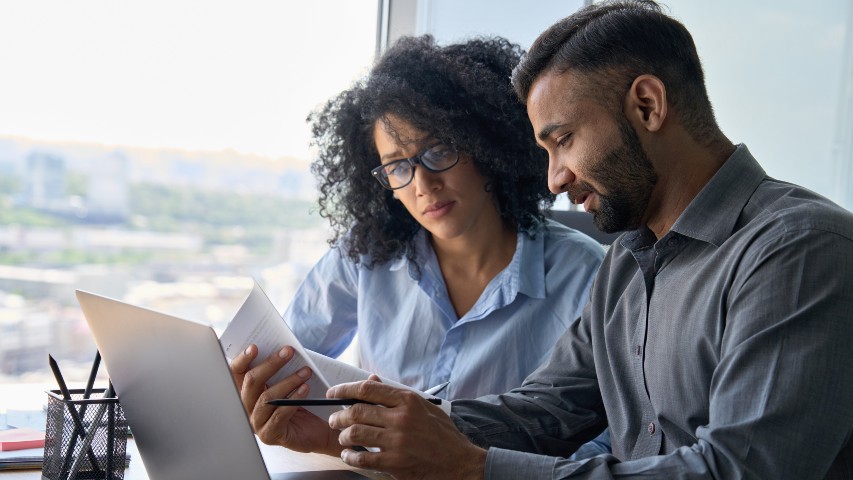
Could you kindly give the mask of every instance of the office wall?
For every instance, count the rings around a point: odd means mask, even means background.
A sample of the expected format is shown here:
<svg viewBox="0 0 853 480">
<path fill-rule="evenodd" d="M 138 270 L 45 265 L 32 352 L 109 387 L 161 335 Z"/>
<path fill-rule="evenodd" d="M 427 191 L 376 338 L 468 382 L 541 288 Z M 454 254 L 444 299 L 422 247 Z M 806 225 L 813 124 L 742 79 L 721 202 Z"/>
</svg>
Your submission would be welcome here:
<svg viewBox="0 0 853 480">
<path fill-rule="evenodd" d="M 745 143 L 771 176 L 805 186 L 853 210 L 853 48 L 853 4 L 847 0 L 825 0 L 821 2 L 807 2 L 800 0 L 771 0 L 698 2 L 694 0 L 665 0 L 665 7 L 669 13 L 683 22 L 692 33 L 705 68 L 709 93 L 722 129 L 732 141 Z M 501 34 L 527 48 L 540 32 L 554 22 L 584 5 L 583 0 L 565 1 L 542 0 L 533 3 L 507 0 L 387 0 L 391 2 L 391 40 L 402 34 L 432 33 L 440 42 L 451 42 L 476 34 Z"/>
</svg>

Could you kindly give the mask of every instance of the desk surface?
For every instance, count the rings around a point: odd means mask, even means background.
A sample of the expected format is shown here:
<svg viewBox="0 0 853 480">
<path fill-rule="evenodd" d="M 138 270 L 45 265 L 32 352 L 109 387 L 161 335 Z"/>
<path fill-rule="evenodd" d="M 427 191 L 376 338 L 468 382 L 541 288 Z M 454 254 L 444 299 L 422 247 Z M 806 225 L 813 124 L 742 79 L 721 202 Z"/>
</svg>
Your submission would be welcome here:
<svg viewBox="0 0 853 480">
<path fill-rule="evenodd" d="M 259 444 L 269 472 L 293 472 L 323 470 L 354 470 L 372 479 L 387 479 L 391 477 L 379 473 L 356 469 L 346 465 L 339 458 L 318 454 L 308 454 L 291 451 L 284 448 Z M 0 413 L 4 413 L 8 410 L 31 410 L 38 411 L 42 409 L 46 399 L 45 391 L 52 387 L 51 385 L 31 384 L 0 384 Z M 147 480 L 148 476 L 134 441 L 129 438 L 127 450 L 131 457 L 130 467 L 126 469 L 124 479 L 129 480 Z M 0 471 L 0 480 L 8 480 L 41 479 L 41 472 L 37 470 L 20 470 L 18 471 Z"/>
<path fill-rule="evenodd" d="M 308 454 L 291 451 L 284 448 L 261 445 L 261 450 L 268 468 L 272 472 L 293 472 L 323 470 L 340 470 L 345 469 L 354 470 L 371 479 L 387 479 L 391 477 L 379 473 L 357 469 L 350 467 L 337 458 L 319 454 Z M 148 480 L 147 474 L 134 442 L 130 439 L 127 447 L 128 453 L 132 456 L 129 468 L 125 470 L 124 480 Z M 18 471 L 6 471 L 0 472 L 0 480 L 26 480 L 41 479 L 41 472 L 37 470 L 22 470 Z"/>
</svg>

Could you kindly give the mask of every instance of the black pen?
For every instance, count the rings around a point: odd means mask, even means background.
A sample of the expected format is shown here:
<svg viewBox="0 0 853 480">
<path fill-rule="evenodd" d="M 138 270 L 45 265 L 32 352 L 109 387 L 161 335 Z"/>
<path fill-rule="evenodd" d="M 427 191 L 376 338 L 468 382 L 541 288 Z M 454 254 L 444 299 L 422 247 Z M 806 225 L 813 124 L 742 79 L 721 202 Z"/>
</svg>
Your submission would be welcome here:
<svg viewBox="0 0 853 480">
<path fill-rule="evenodd" d="M 115 442 L 115 410 L 117 402 L 113 403 L 112 402 L 108 404 L 108 418 L 107 439 L 106 472 L 113 472 L 113 462 Z M 114 388 L 112 382 L 108 380 L 108 387 L 104 394 L 103 398 L 111 398 L 115 397 Z"/>
<path fill-rule="evenodd" d="M 84 391 L 83 396 L 83 400 L 87 400 L 90 398 L 101 360 L 100 352 L 96 349 L 96 353 Z M 83 404 L 80 408 L 80 417 L 85 419 L 85 414 L 88 404 Z M 73 436 L 72 441 L 72 446 L 74 440 L 77 438 Z M 71 447 L 72 451 L 73 447 Z"/>
<path fill-rule="evenodd" d="M 357 404 L 364 404 L 377 405 L 376 403 L 355 399 L 320 398 L 315 398 L 311 399 L 275 399 L 267 402 L 268 405 L 281 406 L 349 406 Z M 436 405 L 441 405 L 443 399 L 437 398 L 424 398 L 429 402 Z"/>
<path fill-rule="evenodd" d="M 96 355 L 93 361 L 89 376 L 84 390 L 83 399 L 89 399 L 91 395 L 92 390 L 98 371 L 101 360 L 101 356 L 99 351 L 96 351 Z"/>
<path fill-rule="evenodd" d="M 84 391 L 83 396 L 83 400 L 87 400 L 90 398 L 101 360 L 101 356 L 99 350 L 96 350 L 96 353 Z M 68 453 L 69 455 L 75 450 L 78 436 L 72 434 L 68 448 Z M 85 421 L 88 404 L 85 403 L 80 406 L 79 414 L 80 419 Z M 55 373 L 58 378 L 57 382 L 59 382 L 59 378 L 62 378 L 61 374 L 55 361 L 52 366 L 55 365 L 56 367 Z M 69 405 L 69 409 L 73 409 L 73 406 Z M 59 389 L 63 389 L 61 385 Z M 82 435 L 80 438 L 84 438 Z"/>
<path fill-rule="evenodd" d="M 64 399 L 68 402 L 72 401 L 72 396 L 65 382 L 57 363 L 53 357 L 49 354 L 49 365 L 58 384 L 61 393 Z M 71 402 L 63 405 L 63 410 L 67 405 L 67 410 L 71 417 L 75 427 L 75 433 L 84 439 L 86 435 L 86 430 L 78 411 Z M 95 470 L 100 471 L 94 453 L 91 448 L 86 448 L 89 459 Z M 74 448 L 73 446 L 67 450 L 65 459 L 62 466 L 62 471 L 64 471 L 65 467 L 71 459 Z M 72 433 L 72 439 L 76 442 L 76 436 Z"/>
</svg>

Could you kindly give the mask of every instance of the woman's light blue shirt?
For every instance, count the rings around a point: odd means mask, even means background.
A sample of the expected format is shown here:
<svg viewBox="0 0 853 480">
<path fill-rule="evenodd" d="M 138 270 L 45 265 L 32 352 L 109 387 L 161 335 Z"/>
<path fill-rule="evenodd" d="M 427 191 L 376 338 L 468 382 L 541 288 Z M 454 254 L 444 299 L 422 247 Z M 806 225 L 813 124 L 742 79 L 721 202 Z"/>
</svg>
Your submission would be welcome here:
<svg viewBox="0 0 853 480">
<path fill-rule="evenodd" d="M 525 377 L 547 359 L 556 340 L 580 314 L 588 298 L 588 291 L 603 256 L 603 247 L 589 237 L 549 220 L 533 237 L 519 233 L 515 252 L 509 265 L 489 283 L 474 306 L 462 318 L 458 317 L 451 302 L 434 252 L 424 229 L 416 235 L 416 253 L 413 261 L 403 258 L 368 268 L 346 258 L 338 248 L 331 249 L 313 268 L 298 289 L 284 317 L 305 347 L 332 357 L 339 355 L 350 343 L 357 331 L 359 338 L 359 358 L 363 369 L 422 390 L 449 381 L 449 385 L 439 396 L 449 399 L 473 398 L 492 393 L 502 393 L 520 385 Z"/>
</svg>

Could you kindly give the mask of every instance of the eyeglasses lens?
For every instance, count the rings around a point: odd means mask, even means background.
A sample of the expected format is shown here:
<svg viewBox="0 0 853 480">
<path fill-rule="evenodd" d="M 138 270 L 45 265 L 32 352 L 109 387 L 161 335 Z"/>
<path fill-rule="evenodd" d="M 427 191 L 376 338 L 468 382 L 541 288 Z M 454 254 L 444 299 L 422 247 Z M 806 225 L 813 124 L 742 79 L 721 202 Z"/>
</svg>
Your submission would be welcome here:
<svg viewBox="0 0 853 480">
<path fill-rule="evenodd" d="M 383 170 L 385 174 L 388 185 L 392 188 L 399 188 L 404 186 L 412 180 L 413 176 L 413 165 L 407 160 L 397 162 L 393 162 L 390 164 Z"/>
<path fill-rule="evenodd" d="M 436 173 L 450 169 L 458 163 L 458 152 L 453 148 L 442 144 L 438 144 L 430 148 L 419 155 L 410 158 L 394 161 L 374 169 L 373 173 L 384 186 L 391 189 L 401 188 L 409 184 L 414 177 L 414 164 L 419 164 L 431 172 Z"/>
<path fill-rule="evenodd" d="M 423 165 L 428 169 L 437 172 L 445 170 L 455 165 L 457 157 L 455 150 L 440 144 L 424 152 L 420 158 Z"/>
</svg>

